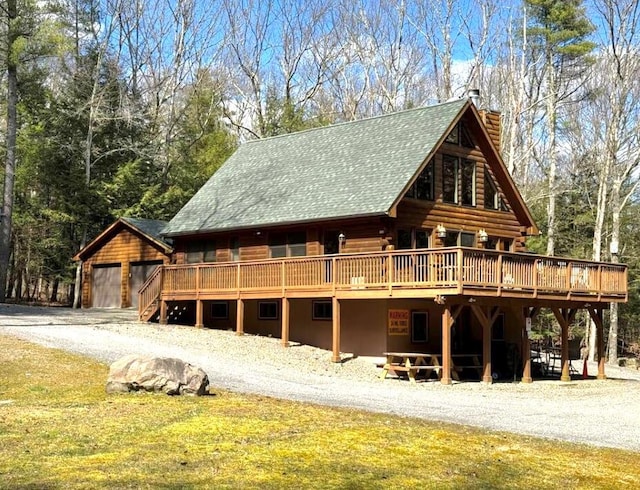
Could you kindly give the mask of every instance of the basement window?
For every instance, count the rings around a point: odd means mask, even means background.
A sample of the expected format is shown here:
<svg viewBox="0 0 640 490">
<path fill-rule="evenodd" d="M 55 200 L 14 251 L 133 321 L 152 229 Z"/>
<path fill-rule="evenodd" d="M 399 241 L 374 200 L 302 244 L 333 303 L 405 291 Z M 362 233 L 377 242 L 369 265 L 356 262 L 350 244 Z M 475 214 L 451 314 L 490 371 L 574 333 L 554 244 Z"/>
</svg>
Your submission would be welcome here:
<svg viewBox="0 0 640 490">
<path fill-rule="evenodd" d="M 315 320 L 324 320 L 324 321 L 333 319 L 332 306 L 332 301 L 313 301 L 312 306 L 312 319 Z"/>
<path fill-rule="evenodd" d="M 260 301 L 258 304 L 258 320 L 278 320 L 278 302 L 274 301 Z"/>
<path fill-rule="evenodd" d="M 211 304 L 211 318 L 215 320 L 227 320 L 229 316 L 229 311 L 228 302 L 224 301 L 216 301 Z"/>
</svg>

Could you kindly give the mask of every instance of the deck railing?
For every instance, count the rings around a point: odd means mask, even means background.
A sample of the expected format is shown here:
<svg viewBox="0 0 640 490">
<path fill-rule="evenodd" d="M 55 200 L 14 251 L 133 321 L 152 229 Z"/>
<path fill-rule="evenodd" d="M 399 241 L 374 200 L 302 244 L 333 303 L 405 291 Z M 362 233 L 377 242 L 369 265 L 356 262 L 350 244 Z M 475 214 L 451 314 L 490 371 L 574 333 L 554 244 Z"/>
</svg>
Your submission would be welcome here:
<svg viewBox="0 0 640 490">
<path fill-rule="evenodd" d="M 283 294 L 287 291 L 323 292 L 330 293 L 349 291 L 356 295 L 359 290 L 397 290 L 411 288 L 436 289 L 455 292 L 477 290 L 485 294 L 508 296 L 515 294 L 535 297 L 543 295 L 591 296 L 605 296 L 607 300 L 624 301 L 627 296 L 627 269 L 624 265 L 487 250 L 454 247 L 448 248 L 306 257 L 253 261 L 162 266 L 162 294 L 188 294 L 245 292 Z M 141 294 L 148 294 L 143 287 Z"/>
</svg>

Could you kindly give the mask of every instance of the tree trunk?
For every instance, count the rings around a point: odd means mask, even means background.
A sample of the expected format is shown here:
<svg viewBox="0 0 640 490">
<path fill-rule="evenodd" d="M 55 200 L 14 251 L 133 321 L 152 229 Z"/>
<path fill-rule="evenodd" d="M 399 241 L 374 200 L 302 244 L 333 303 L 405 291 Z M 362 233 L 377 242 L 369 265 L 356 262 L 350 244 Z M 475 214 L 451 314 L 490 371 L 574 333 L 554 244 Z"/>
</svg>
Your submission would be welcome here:
<svg viewBox="0 0 640 490">
<path fill-rule="evenodd" d="M 74 293 L 73 308 L 81 308 L 82 292 L 82 276 L 83 262 L 79 260 L 76 269 L 75 282 Z M 87 238 L 87 228 L 85 224 L 80 249 L 81 250 L 86 246 Z"/>
<path fill-rule="evenodd" d="M 620 214 L 622 205 L 620 191 L 622 184 L 617 178 L 614 182 L 611 196 L 612 218 L 611 253 L 611 262 L 618 263 L 618 253 L 620 230 Z M 608 340 L 608 363 L 618 365 L 618 307 L 617 303 L 610 304 L 610 320 Z"/>
<path fill-rule="evenodd" d="M 57 303 L 58 301 L 58 297 L 59 279 L 56 277 L 53 282 L 51 290 L 51 294 L 49 300 L 52 303 Z"/>
<path fill-rule="evenodd" d="M 18 98 L 17 87 L 17 64 L 13 52 L 13 45 L 16 39 L 15 22 L 17 15 L 17 0 L 7 0 L 7 13 L 9 29 L 7 36 L 7 104 L 6 155 L 2 212 L 0 214 L 0 303 L 5 301 L 6 297 L 7 279 L 11 247 L 12 222 L 16 157 L 17 109 Z"/>
</svg>

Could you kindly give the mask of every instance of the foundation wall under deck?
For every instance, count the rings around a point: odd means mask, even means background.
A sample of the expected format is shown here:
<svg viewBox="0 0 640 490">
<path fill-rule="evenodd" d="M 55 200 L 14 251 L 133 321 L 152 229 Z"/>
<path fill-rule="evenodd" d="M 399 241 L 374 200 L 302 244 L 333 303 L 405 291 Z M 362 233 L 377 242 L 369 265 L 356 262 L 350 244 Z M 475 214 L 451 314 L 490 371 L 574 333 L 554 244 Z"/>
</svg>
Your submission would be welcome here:
<svg viewBox="0 0 640 490">
<path fill-rule="evenodd" d="M 381 300 L 341 300 L 341 351 L 361 356 L 381 356 L 384 351 L 409 352 L 441 352 L 442 330 L 441 326 L 443 307 L 427 299 Z M 330 350 L 332 345 L 332 321 L 323 319 L 314 319 L 313 312 L 314 301 L 324 301 L 308 299 L 290 299 L 290 320 L 289 341 L 296 342 Z M 465 306 L 456 319 L 452 334 L 452 352 L 457 353 L 482 353 L 482 327 L 469 308 Z M 280 300 L 264 300 L 276 303 L 277 319 L 259 319 L 260 300 L 245 300 L 245 333 L 281 338 L 282 333 L 281 310 L 282 306 Z M 209 328 L 236 330 L 236 301 L 221 302 L 205 301 L 203 308 L 204 326 Z M 497 350 L 501 343 L 521 344 L 522 330 L 511 311 L 501 312 L 491 336 Z M 216 303 L 227 305 L 227 318 L 213 318 Z M 400 315 L 399 328 L 392 328 L 392 315 Z M 413 322 L 424 324 L 426 319 L 426 331 Z"/>
</svg>

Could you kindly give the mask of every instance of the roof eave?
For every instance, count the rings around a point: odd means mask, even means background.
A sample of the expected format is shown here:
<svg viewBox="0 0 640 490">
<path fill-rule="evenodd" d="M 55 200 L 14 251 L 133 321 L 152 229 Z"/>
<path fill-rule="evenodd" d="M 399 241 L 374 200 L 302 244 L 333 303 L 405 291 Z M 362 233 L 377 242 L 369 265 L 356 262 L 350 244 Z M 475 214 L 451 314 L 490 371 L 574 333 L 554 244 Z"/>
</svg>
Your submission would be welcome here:
<svg viewBox="0 0 640 490">
<path fill-rule="evenodd" d="M 304 220 L 294 220 L 271 223 L 254 224 L 250 225 L 235 227 L 201 229 L 169 233 L 163 233 L 163 237 L 172 238 L 218 233 L 223 233 L 244 231 L 254 229 L 284 227 L 282 226 L 303 225 L 314 223 L 326 223 L 336 221 L 340 221 L 352 219 L 359 219 L 375 217 L 384 217 L 389 216 L 391 211 L 378 211 L 367 213 L 346 215 L 340 216 L 320 218 L 312 218 Z"/>
</svg>

